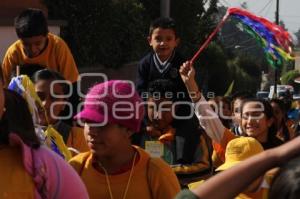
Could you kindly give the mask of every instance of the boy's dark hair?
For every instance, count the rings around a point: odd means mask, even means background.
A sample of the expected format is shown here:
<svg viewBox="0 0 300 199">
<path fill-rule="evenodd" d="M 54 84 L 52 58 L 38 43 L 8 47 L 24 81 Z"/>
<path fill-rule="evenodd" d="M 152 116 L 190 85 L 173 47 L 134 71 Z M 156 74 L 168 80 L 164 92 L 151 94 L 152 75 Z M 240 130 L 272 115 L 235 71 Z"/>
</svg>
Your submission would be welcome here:
<svg viewBox="0 0 300 199">
<path fill-rule="evenodd" d="M 64 77 L 59 73 L 52 70 L 47 69 L 43 69 L 34 73 L 33 78 L 33 82 L 35 83 L 40 80 L 47 80 L 52 81 L 57 80 L 66 81 Z M 66 83 L 60 83 L 61 87 L 62 85 L 63 93 L 65 94 L 69 93 L 69 85 L 68 87 Z"/>
<path fill-rule="evenodd" d="M 158 79 L 149 83 L 148 92 L 150 97 L 158 97 L 162 98 L 169 99 L 173 102 L 176 97 L 176 95 L 174 87 L 175 87 L 173 82 L 169 80 L 165 79 Z"/>
<path fill-rule="evenodd" d="M 47 20 L 42 10 L 38 9 L 30 8 L 28 8 L 15 18 L 14 24 L 17 35 L 20 38 L 27 38 L 35 36 L 39 36 L 41 35 L 46 36 L 48 33 L 48 25 Z"/>
<path fill-rule="evenodd" d="M 151 36 L 154 30 L 154 29 L 158 28 L 167 29 L 172 29 L 174 32 L 176 37 L 178 37 L 178 34 L 176 28 L 176 24 L 174 20 L 174 19 L 166 17 L 160 17 L 162 18 L 158 18 L 151 22 L 149 30 L 149 36 Z"/>
</svg>

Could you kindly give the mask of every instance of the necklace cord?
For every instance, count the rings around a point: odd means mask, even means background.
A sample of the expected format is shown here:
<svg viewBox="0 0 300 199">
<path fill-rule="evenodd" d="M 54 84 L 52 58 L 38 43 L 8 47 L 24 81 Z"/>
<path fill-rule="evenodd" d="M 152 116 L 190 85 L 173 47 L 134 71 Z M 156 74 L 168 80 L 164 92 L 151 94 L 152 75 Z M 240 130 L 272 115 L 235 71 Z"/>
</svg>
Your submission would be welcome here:
<svg viewBox="0 0 300 199">
<path fill-rule="evenodd" d="M 125 199 L 126 198 L 129 187 L 132 177 L 134 169 L 134 167 L 137 155 L 137 152 L 135 152 L 131 168 L 130 173 L 126 187 L 124 191 L 123 198 L 121 199 Z M 107 170 L 104 168 L 100 162 L 98 162 L 99 165 L 103 170 L 105 174 L 106 180 L 108 187 L 108 189 L 110 196 L 111 199 L 114 199 L 111 188 L 110 181 L 109 179 Z"/>
</svg>

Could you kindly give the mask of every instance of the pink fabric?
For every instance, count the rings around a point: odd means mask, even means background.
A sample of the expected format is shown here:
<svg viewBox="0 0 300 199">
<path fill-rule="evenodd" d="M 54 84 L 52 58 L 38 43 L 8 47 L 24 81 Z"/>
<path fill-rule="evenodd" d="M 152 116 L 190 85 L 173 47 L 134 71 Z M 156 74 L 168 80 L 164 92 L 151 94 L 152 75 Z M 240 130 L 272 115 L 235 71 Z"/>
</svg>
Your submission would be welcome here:
<svg viewBox="0 0 300 199">
<path fill-rule="evenodd" d="M 82 182 L 80 178 L 70 165 L 66 162 L 63 159 L 47 148 L 43 146 L 36 150 L 29 147 L 25 144 L 23 142 L 18 135 L 14 134 L 10 134 L 10 145 L 15 146 L 20 146 L 22 150 L 23 161 L 25 168 L 32 177 L 36 186 L 35 193 L 35 198 L 39 199 L 42 198 L 51 199 L 58 198 L 56 199 L 63 198 L 65 199 L 72 198 L 86 199 L 89 198 L 85 186 Z"/>
<path fill-rule="evenodd" d="M 130 129 L 135 132 L 139 131 L 141 123 L 144 113 L 144 106 L 140 97 L 136 91 L 133 84 L 128 83 L 128 81 L 115 80 L 111 80 L 103 83 L 98 84 L 92 87 L 86 96 L 83 110 L 75 116 L 75 119 L 83 120 L 87 120 L 91 122 L 98 123 L 104 125 L 108 123 L 117 124 L 124 126 Z"/>
</svg>

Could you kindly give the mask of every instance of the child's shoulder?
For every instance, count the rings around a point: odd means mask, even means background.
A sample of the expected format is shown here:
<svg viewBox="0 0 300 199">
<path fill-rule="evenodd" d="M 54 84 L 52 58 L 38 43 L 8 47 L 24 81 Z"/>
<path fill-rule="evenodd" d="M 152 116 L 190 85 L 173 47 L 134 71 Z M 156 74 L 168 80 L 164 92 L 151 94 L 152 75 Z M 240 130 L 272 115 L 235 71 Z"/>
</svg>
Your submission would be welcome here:
<svg viewBox="0 0 300 199">
<path fill-rule="evenodd" d="M 149 52 L 143 56 L 140 60 L 140 62 L 150 61 L 154 53 L 155 52 L 151 51 Z"/>
</svg>

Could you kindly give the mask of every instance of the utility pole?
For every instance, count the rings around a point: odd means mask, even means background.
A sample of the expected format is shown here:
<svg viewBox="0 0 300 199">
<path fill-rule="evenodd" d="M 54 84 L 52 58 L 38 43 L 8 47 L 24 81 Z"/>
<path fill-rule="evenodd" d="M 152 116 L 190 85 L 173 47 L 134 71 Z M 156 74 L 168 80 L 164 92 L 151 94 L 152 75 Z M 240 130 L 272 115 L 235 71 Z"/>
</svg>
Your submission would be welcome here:
<svg viewBox="0 0 300 199">
<path fill-rule="evenodd" d="M 277 89 L 278 69 L 279 65 L 278 67 L 278 61 L 276 61 L 275 73 L 274 82 L 274 95 L 273 97 L 277 98 Z M 275 18 L 275 22 L 278 26 L 279 24 L 279 0 L 276 0 L 276 5 Z"/>
<path fill-rule="evenodd" d="M 170 0 L 160 0 L 160 16 L 163 17 L 170 17 Z"/>
</svg>

